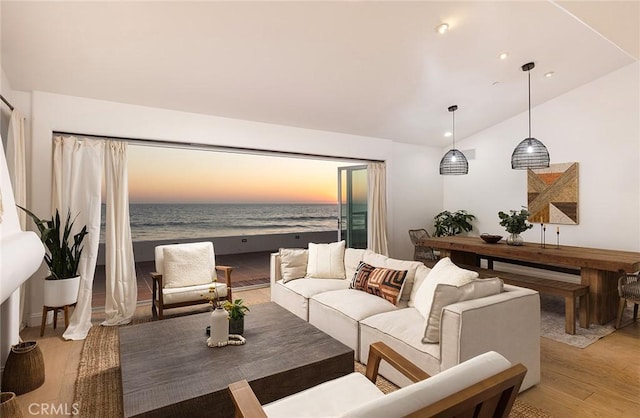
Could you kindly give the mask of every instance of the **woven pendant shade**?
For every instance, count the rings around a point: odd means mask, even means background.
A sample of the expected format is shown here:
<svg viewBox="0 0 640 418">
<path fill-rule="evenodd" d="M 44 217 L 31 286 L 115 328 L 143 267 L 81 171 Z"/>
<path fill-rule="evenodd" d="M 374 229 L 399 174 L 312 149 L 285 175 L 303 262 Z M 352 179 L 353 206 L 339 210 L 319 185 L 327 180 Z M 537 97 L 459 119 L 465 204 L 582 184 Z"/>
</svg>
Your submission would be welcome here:
<svg viewBox="0 0 640 418">
<path fill-rule="evenodd" d="M 512 169 L 528 169 L 549 168 L 550 158 L 547 147 L 540 141 L 535 138 L 531 137 L 531 91 L 530 70 L 535 67 L 535 63 L 531 62 L 522 66 L 522 71 L 528 72 L 528 88 L 529 100 L 528 104 L 529 112 L 529 136 L 519 143 L 512 153 L 511 162 Z"/>
<path fill-rule="evenodd" d="M 468 174 L 468 162 L 466 158 L 462 152 L 456 149 L 451 149 L 445 154 L 441 160 L 440 165 L 440 175 L 461 175 Z"/>
<path fill-rule="evenodd" d="M 549 167 L 550 159 L 547 148 L 541 142 L 534 138 L 526 138 L 517 145 L 512 154 L 511 161 L 512 169 L 528 169 L 545 168 Z"/>
<path fill-rule="evenodd" d="M 452 148 L 443 157 L 440 162 L 440 166 L 439 171 L 441 175 L 464 175 L 468 174 L 468 161 L 463 153 L 455 148 L 455 112 L 458 107 L 455 104 L 447 109 L 452 113 L 452 127 L 453 125 L 452 134 Z"/>
</svg>

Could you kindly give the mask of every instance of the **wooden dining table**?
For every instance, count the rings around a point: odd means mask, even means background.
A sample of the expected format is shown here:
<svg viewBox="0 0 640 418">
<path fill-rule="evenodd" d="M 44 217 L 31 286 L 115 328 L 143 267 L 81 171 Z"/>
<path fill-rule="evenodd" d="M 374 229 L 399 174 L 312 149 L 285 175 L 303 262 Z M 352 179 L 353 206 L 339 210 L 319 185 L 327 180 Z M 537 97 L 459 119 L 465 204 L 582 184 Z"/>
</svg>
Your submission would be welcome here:
<svg viewBox="0 0 640 418">
<path fill-rule="evenodd" d="M 435 237 L 422 240 L 419 245 L 431 247 L 440 251 L 441 257 L 450 257 L 453 262 L 471 265 L 479 265 L 480 257 L 494 257 L 506 260 L 512 260 L 531 263 L 542 266 L 578 268 L 580 272 L 581 283 L 589 286 L 590 318 L 592 323 L 605 324 L 615 318 L 618 301 L 617 282 L 622 273 L 628 273 L 640 270 L 640 252 L 635 252 L 606 249 L 547 244 L 543 247 L 540 243 L 527 242 L 520 246 L 507 245 L 504 241 L 493 244 L 486 243 L 480 237 L 464 236 L 453 236 L 449 237 Z"/>
</svg>

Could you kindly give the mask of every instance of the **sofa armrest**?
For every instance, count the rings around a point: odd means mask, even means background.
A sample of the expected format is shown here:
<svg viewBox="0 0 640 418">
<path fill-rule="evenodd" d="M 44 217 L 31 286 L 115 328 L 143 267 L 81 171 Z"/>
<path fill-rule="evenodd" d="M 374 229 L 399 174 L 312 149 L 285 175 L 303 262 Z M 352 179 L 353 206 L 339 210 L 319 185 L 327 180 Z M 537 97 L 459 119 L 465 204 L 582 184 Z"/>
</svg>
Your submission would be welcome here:
<svg viewBox="0 0 640 418">
<path fill-rule="evenodd" d="M 497 295 L 456 303 L 443 308 L 440 331 L 441 369 L 444 370 L 487 351 L 495 351 L 501 354 L 514 364 L 523 363 L 528 370 L 521 391 L 540 382 L 540 303 L 538 291 L 512 286 L 505 286 L 505 291 Z"/>
<path fill-rule="evenodd" d="M 280 253 L 271 253 L 270 258 L 270 277 L 271 289 L 275 288 L 274 287 L 276 282 L 282 278 L 281 266 Z"/>
</svg>

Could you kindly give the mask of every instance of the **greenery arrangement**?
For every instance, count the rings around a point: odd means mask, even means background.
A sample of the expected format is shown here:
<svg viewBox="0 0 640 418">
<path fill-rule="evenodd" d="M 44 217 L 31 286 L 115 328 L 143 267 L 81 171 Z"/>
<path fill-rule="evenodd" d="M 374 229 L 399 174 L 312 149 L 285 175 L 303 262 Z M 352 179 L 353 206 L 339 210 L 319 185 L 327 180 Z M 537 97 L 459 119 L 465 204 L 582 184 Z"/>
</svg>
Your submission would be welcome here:
<svg viewBox="0 0 640 418">
<path fill-rule="evenodd" d="M 88 234 L 86 224 L 78 234 L 73 235 L 73 243 L 71 246 L 69 242 L 75 219 L 71 220 L 71 215 L 69 210 L 63 227 L 57 208 L 52 220 L 47 220 L 41 219 L 28 210 L 18 205 L 16 206 L 26 212 L 32 219 L 36 225 L 40 233 L 41 240 L 48 250 L 44 257 L 45 262 L 49 269 L 51 276 L 47 279 L 58 280 L 76 277 L 80 258 L 83 249 L 82 242 L 85 236 Z"/>
<path fill-rule="evenodd" d="M 438 237 L 445 236 L 451 236 L 456 235 L 462 232 L 467 232 L 471 231 L 473 227 L 470 222 L 475 219 L 474 215 L 468 213 L 464 210 L 460 210 L 453 212 L 445 211 L 441 212 L 434 217 L 435 222 L 434 223 L 435 229 L 434 236 Z"/>
<path fill-rule="evenodd" d="M 523 207 L 519 212 L 515 210 L 510 210 L 508 214 L 502 211 L 499 212 L 498 215 L 500 219 L 500 225 L 504 227 L 508 233 L 515 234 L 519 234 L 533 227 L 533 225 L 526 222 L 530 214 L 528 210 Z"/>
<path fill-rule="evenodd" d="M 230 318 L 236 320 L 234 319 L 239 319 L 243 318 L 250 309 L 243 304 L 243 299 L 235 299 L 233 302 L 229 301 L 225 301 L 223 307 L 228 313 Z"/>
</svg>

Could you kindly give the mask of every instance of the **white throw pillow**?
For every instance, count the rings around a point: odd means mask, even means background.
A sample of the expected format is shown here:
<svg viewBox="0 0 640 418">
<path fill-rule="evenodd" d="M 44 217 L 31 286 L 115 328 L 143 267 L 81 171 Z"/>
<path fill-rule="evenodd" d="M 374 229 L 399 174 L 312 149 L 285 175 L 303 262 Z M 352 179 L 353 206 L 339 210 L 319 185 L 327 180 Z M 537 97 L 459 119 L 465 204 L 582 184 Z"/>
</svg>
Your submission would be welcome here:
<svg viewBox="0 0 640 418">
<path fill-rule="evenodd" d="M 321 244 L 309 243 L 309 248 L 307 270 L 306 277 L 311 278 L 346 279 L 344 260 L 345 248 L 345 240 L 328 244 Z"/>
<path fill-rule="evenodd" d="M 172 288 L 199 285 L 211 283 L 215 275 L 215 261 L 212 243 L 205 242 L 205 243 L 166 246 L 163 250 L 163 284 L 165 288 Z"/>
<path fill-rule="evenodd" d="M 425 334 L 422 343 L 438 343 L 440 336 L 440 323 L 443 308 L 454 303 L 480 298 L 500 293 L 503 287 L 503 281 L 497 277 L 489 279 L 475 279 L 470 282 L 460 286 L 440 283 L 436 286 L 433 301 L 429 315 L 425 320 Z"/>
<path fill-rule="evenodd" d="M 408 307 L 415 307 L 414 302 L 418 290 L 430 272 L 432 268 L 427 267 L 422 263 L 416 270 L 414 282 L 412 288 L 410 295 L 410 298 L 408 302 Z"/>
<path fill-rule="evenodd" d="M 478 273 L 460 268 L 453 263 L 448 257 L 438 261 L 431 270 L 417 291 L 415 296 L 414 303 L 415 308 L 421 313 L 423 317 L 428 318 L 431 311 L 431 307 L 434 298 L 436 287 L 440 284 L 446 284 L 458 287 L 470 282 L 478 277 Z"/>
<path fill-rule="evenodd" d="M 308 258 L 308 251 L 305 249 L 282 248 L 279 250 L 281 265 L 282 280 L 284 284 L 292 280 L 305 277 L 306 273 Z"/>
</svg>

